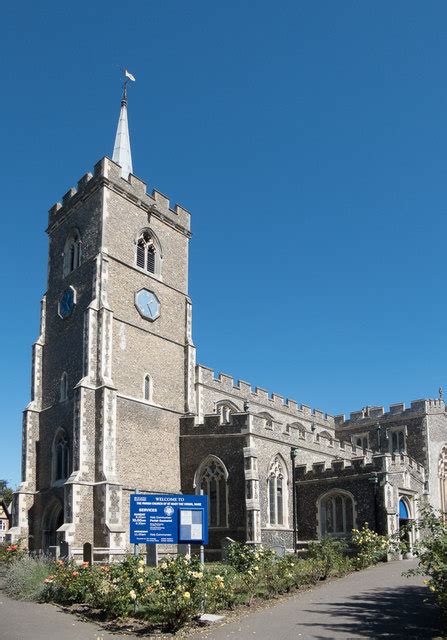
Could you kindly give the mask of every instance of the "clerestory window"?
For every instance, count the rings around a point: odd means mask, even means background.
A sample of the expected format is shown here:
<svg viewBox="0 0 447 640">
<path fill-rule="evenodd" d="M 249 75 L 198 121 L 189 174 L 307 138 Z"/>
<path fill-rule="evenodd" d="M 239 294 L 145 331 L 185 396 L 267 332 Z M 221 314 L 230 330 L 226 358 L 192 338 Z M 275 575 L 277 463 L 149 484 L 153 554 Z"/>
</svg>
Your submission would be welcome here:
<svg viewBox="0 0 447 640">
<path fill-rule="evenodd" d="M 405 453 L 406 449 L 405 427 L 401 429 L 395 430 L 391 432 L 389 438 L 390 448 L 390 452 L 394 454 L 398 454 Z"/>
<path fill-rule="evenodd" d="M 239 411 L 238 407 L 231 402 L 224 400 L 225 401 L 220 401 L 216 403 L 216 413 L 220 416 L 220 420 L 221 424 L 231 424 L 232 420 L 232 413 Z"/>
<path fill-rule="evenodd" d="M 368 434 L 362 433 L 361 434 L 357 434 L 352 436 L 352 442 L 354 446 L 364 449 L 362 450 L 368 449 L 369 445 L 369 438 Z"/>
</svg>

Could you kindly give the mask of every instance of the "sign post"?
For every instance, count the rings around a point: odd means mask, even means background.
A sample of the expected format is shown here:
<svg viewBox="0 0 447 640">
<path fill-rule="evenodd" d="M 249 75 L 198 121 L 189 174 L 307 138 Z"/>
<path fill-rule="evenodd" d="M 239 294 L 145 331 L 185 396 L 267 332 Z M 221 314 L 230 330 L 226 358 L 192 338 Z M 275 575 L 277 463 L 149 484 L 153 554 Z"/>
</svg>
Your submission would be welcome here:
<svg viewBox="0 0 447 640">
<path fill-rule="evenodd" d="M 135 493 L 130 495 L 130 542 L 135 545 L 142 544 L 165 544 L 194 543 L 203 545 L 208 543 L 208 496 L 199 495 L 163 494 L 141 494 Z"/>
</svg>

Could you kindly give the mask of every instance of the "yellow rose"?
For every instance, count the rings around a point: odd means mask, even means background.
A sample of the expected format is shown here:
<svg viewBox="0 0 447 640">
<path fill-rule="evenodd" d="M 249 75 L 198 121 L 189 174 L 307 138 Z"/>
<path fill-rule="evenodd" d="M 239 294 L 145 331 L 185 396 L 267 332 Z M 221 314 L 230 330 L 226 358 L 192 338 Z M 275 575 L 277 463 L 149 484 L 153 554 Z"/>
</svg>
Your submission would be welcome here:
<svg viewBox="0 0 447 640">
<path fill-rule="evenodd" d="M 138 581 L 141 585 L 144 581 L 144 579 L 143 578 L 139 578 Z"/>
<path fill-rule="evenodd" d="M 138 572 L 139 573 L 144 573 L 144 569 L 141 565 L 140 568 L 139 566 L 137 570 Z"/>
<path fill-rule="evenodd" d="M 185 593 L 184 591 L 183 597 L 185 600 L 189 600 L 190 598 L 190 593 L 186 591 Z"/>
</svg>

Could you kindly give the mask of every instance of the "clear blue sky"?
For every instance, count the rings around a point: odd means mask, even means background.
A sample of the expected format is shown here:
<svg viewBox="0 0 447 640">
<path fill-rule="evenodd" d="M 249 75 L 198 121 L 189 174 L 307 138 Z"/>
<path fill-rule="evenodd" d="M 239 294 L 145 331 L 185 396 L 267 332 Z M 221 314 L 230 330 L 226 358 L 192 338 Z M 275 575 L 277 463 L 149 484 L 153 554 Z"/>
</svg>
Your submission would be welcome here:
<svg viewBox="0 0 447 640">
<path fill-rule="evenodd" d="M 326 1 L 272 0 L 211 2 L 203 0 L 59 2 L 11 2 L 3 7 L 0 67 L 2 80 L 1 119 L 1 278 L 0 477 L 19 481 L 21 413 L 29 398 L 31 345 L 38 333 L 39 301 L 46 288 L 47 211 L 101 156 L 111 154 L 120 101 L 119 65 L 127 66 L 138 79 L 130 88 L 130 122 L 135 174 L 192 211 L 190 289 L 194 305 L 194 332 L 199 362 L 333 414 L 375 405 L 436 396 L 439 384 L 447 385 L 445 268 L 447 136 L 447 3 L 440 1 Z"/>
</svg>

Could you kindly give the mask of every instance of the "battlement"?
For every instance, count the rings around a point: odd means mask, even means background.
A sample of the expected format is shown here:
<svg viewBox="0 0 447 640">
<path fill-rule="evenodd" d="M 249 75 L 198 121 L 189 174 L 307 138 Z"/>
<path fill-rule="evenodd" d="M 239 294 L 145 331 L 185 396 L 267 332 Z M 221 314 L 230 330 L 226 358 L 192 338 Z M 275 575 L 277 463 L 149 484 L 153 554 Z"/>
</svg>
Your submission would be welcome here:
<svg viewBox="0 0 447 640">
<path fill-rule="evenodd" d="M 231 376 L 223 373 L 215 374 L 214 370 L 202 365 L 198 365 L 196 369 L 198 384 L 223 392 L 228 391 L 238 396 L 242 399 L 263 405 L 267 409 L 269 408 L 288 413 L 295 417 L 307 417 L 333 428 L 334 424 L 333 416 L 318 409 L 312 409 L 308 406 L 304 404 L 299 404 L 294 400 L 288 399 L 281 395 L 274 392 L 270 394 L 267 390 L 259 387 L 253 387 L 251 384 L 241 380 L 236 380 Z"/>
<path fill-rule="evenodd" d="M 180 205 L 176 204 L 171 208 L 170 199 L 154 188 L 151 195 L 147 194 L 147 184 L 130 173 L 128 181 L 121 177 L 121 167 L 106 156 L 95 165 L 93 174 L 88 172 L 77 182 L 77 188 L 71 187 L 62 198 L 62 202 L 58 202 L 49 209 L 49 227 L 56 223 L 63 215 L 67 211 L 75 206 L 91 193 L 94 189 L 106 182 L 109 187 L 152 215 L 170 223 L 176 228 L 189 234 L 190 228 L 190 213 Z"/>
<path fill-rule="evenodd" d="M 232 414 L 230 423 L 225 423 L 218 414 L 208 414 L 204 416 L 203 423 L 197 424 L 195 421 L 195 416 L 184 416 L 180 418 L 180 435 L 213 435 L 217 433 L 220 435 L 225 434 L 236 434 L 246 432 L 249 427 L 249 414 L 240 412 Z"/>
<path fill-rule="evenodd" d="M 419 476 L 422 481 L 425 476 L 425 471 L 424 466 L 418 463 L 417 461 L 405 454 L 393 454 L 389 456 L 388 469 L 391 471 L 402 471 L 403 468 L 407 467 L 412 470 L 414 474 Z"/>
<path fill-rule="evenodd" d="M 334 417 L 335 425 L 340 427 L 352 423 L 373 421 L 377 422 L 381 417 L 388 418 L 392 416 L 403 415 L 407 416 L 418 413 L 437 413 L 440 411 L 445 411 L 445 402 L 441 399 L 421 399 L 410 402 L 410 407 L 406 407 L 405 403 L 396 403 L 390 405 L 387 412 L 383 406 L 371 407 L 365 407 L 358 411 L 351 412 L 348 419 L 343 414 Z"/>
<path fill-rule="evenodd" d="M 336 476 L 340 478 L 356 475 L 367 475 L 379 472 L 382 468 L 382 461 L 379 456 L 362 455 L 353 457 L 349 460 L 340 458 L 335 458 L 331 460 L 323 460 L 316 462 L 300 465 L 296 464 L 296 477 L 297 481 L 304 481 L 330 478 Z"/>
</svg>

